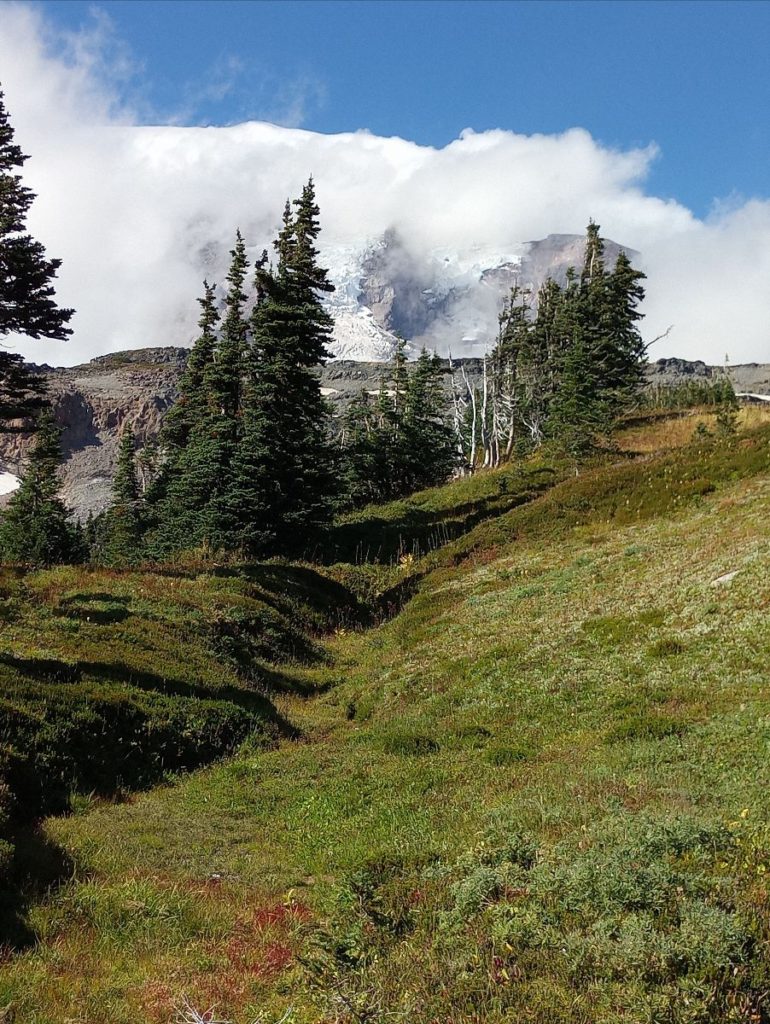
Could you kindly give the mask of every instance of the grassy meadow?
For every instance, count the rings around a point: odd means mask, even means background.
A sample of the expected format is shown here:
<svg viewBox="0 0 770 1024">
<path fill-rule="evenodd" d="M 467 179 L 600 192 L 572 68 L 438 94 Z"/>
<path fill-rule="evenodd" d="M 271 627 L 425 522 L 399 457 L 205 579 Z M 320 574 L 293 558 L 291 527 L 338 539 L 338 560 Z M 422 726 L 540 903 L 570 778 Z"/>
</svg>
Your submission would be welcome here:
<svg viewBox="0 0 770 1024">
<path fill-rule="evenodd" d="M 621 433 L 618 450 L 584 470 L 546 460 L 485 474 L 346 518 L 330 533 L 317 566 L 189 566 L 129 573 L 67 569 L 2 577 L 0 673 L 11 843 L 0 979 L 0 1020 L 36 1024 L 166 1024 L 187 1020 L 308 1024 L 503 1024 L 692 1024 L 770 1021 L 770 844 L 767 763 L 770 746 L 770 426 L 752 421 L 731 441 L 682 434 L 682 417 L 650 417 Z"/>
</svg>

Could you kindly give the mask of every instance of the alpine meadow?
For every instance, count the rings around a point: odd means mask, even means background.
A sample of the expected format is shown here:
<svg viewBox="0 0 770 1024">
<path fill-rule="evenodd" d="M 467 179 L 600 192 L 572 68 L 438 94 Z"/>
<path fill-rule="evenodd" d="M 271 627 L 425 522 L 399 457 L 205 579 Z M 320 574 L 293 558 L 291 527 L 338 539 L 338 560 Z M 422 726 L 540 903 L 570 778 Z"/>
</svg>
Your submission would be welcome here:
<svg viewBox="0 0 770 1024">
<path fill-rule="evenodd" d="M 560 234 L 559 174 L 580 177 L 580 162 L 540 175 L 550 233 L 518 248 L 476 235 L 468 220 L 466 250 L 410 236 L 407 220 L 430 221 L 416 203 L 364 247 L 340 239 L 340 218 L 355 218 L 358 183 L 349 167 L 306 166 L 302 121 L 320 87 L 309 72 L 285 90 L 233 49 L 232 25 L 264 32 L 261 53 L 290 27 L 301 67 L 315 68 L 296 23 L 324 18 L 376 38 L 397 15 L 387 4 L 112 4 L 96 18 L 98 32 L 78 36 L 68 22 L 82 5 L 0 4 L 0 15 L 34 26 L 61 24 L 68 49 L 55 65 L 65 131 L 41 143 L 41 167 L 55 147 L 82 141 L 64 114 L 79 88 L 110 125 L 116 151 L 138 131 L 150 165 L 171 159 L 188 202 L 203 158 L 186 147 L 192 113 L 163 114 L 158 81 L 112 38 L 134 24 L 150 55 L 179 29 L 164 82 L 189 103 L 234 103 L 247 70 L 255 96 L 270 86 L 264 133 L 296 132 L 286 200 L 266 210 L 274 168 L 253 166 L 253 209 L 238 206 L 240 166 L 221 148 L 220 208 L 164 225 L 188 270 L 202 271 L 186 311 L 168 305 L 145 347 L 92 349 L 90 360 L 70 367 L 26 359 L 26 341 L 76 343 L 89 282 L 52 256 L 51 200 L 28 164 L 22 127 L 43 116 L 43 83 L 24 100 L 13 72 L 0 95 L 0 1024 L 770 1024 L 770 367 L 757 361 L 710 365 L 706 345 L 731 344 L 716 306 L 740 301 L 728 288 L 702 302 L 714 306 L 714 336 L 704 340 L 704 359 L 686 361 L 662 346 L 676 345 L 676 325 L 648 329 L 646 311 L 660 301 L 660 245 L 626 245 L 616 230 L 632 203 L 642 201 L 638 179 L 608 200 L 591 174 L 582 234 Z M 124 182 L 125 207 L 102 236 L 73 239 L 74 262 L 88 247 L 94 289 L 109 287 L 116 319 L 128 323 L 156 229 Z M 575 16 L 627 20 L 634 5 L 402 4 L 416 34 L 427 17 L 560 26 Z M 199 82 L 175 77 L 205 25 L 225 56 Z M 136 281 L 110 253 L 116 236 L 138 237 Z M 95 90 L 146 77 L 116 114 Z M 332 134 L 339 153 L 380 142 L 365 131 Z M 493 206 L 493 188 L 468 164 L 462 186 Z M 639 5 L 661 24 L 694 15 L 671 4 Z M 82 152 L 83 187 L 97 206 L 103 183 Z M 463 136 L 482 161 L 504 130 Z M 229 108 L 199 138 L 236 129 L 239 109 Z M 451 198 L 441 215 L 461 234 L 463 193 Z M 657 222 L 671 216 L 674 200 L 649 200 Z M 447 27 L 435 24 L 436 68 Z M 350 175 L 350 198 L 328 182 Z"/>
</svg>

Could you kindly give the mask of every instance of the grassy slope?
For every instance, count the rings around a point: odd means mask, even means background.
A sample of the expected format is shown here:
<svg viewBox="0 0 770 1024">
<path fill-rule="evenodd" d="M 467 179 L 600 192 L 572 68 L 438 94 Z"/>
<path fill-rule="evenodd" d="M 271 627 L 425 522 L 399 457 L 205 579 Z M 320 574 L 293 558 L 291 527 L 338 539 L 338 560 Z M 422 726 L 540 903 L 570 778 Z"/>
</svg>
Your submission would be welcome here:
<svg viewBox="0 0 770 1024">
<path fill-rule="evenodd" d="M 74 879 L 28 911 L 41 945 L 8 961 L 0 975 L 0 996 L 25 1023 L 170 1021 L 182 997 L 241 1021 L 276 1019 L 291 1005 L 293 1021 L 645 1021 L 767 1020 L 768 860 L 763 829 L 770 801 L 764 781 L 770 718 L 768 668 L 769 437 L 764 431 L 728 450 L 707 448 L 586 474 L 472 531 L 427 559 L 419 594 L 396 619 L 367 633 L 339 630 L 329 644 L 330 662 L 291 667 L 295 688 L 321 691 L 313 700 L 276 696 L 277 711 L 298 726 L 303 737 L 269 750 L 254 749 L 119 806 L 82 804 L 71 817 L 49 819 L 45 836 L 74 862 Z M 712 585 L 721 574 L 738 570 L 731 582 Z"/>
</svg>

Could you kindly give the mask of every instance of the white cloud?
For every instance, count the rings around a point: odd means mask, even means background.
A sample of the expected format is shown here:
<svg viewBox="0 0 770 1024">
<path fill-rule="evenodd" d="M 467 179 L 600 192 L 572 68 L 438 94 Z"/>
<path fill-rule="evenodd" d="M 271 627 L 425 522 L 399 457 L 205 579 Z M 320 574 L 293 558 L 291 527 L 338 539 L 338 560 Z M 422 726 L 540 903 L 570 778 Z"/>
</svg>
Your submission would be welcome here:
<svg viewBox="0 0 770 1024">
<path fill-rule="evenodd" d="M 649 279 L 644 330 L 649 339 L 674 324 L 670 337 L 652 353 L 720 361 L 770 360 L 770 202 L 731 200 L 703 222 L 680 204 L 644 194 L 644 181 L 652 161 L 661 158 L 654 146 L 624 151 L 603 147 L 580 127 L 558 135 L 520 136 L 507 131 L 467 132 L 440 150 L 363 131 L 331 136 L 258 122 L 215 128 L 137 125 L 137 116 L 115 100 L 136 69 L 103 18 L 90 33 L 54 39 L 40 8 L 5 3 L 0 31 L 0 65 L 7 106 L 19 145 L 31 155 L 23 180 L 39 194 L 29 217 L 30 229 L 63 264 L 58 287 L 60 302 L 78 309 L 69 343 L 25 342 L 18 347 L 35 360 L 69 364 L 117 348 L 189 342 L 196 314 L 204 256 L 221 266 L 238 225 L 256 247 L 271 239 L 287 195 L 296 195 L 311 172 L 315 177 L 326 243 L 362 243 L 394 225 L 415 252 L 436 248 L 467 248 L 480 244 L 503 250 L 553 232 L 582 232 L 590 216 L 600 223 L 604 234 L 640 252 Z M 294 120 L 317 86 L 311 82 L 287 88 L 283 101 Z M 221 89 L 229 89 L 228 74 L 222 75 Z"/>
</svg>

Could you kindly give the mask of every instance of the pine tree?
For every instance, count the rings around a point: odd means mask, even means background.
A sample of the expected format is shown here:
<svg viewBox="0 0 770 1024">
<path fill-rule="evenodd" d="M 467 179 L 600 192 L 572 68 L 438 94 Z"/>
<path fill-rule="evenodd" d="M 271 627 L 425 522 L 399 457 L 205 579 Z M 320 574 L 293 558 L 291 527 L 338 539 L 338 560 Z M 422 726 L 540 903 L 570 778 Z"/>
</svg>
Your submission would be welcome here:
<svg viewBox="0 0 770 1024">
<path fill-rule="evenodd" d="M 231 262 L 227 277 L 228 287 L 225 302 L 225 312 L 220 341 L 215 351 L 215 358 L 208 366 L 207 386 L 215 411 L 225 423 L 231 424 L 240 411 L 240 396 L 246 348 L 248 324 L 244 314 L 244 308 L 248 295 L 243 291 L 249 266 L 243 238 L 239 229 L 236 233 L 236 243 L 230 254 Z"/>
<path fill-rule="evenodd" d="M 38 428 L 19 487 L 13 494 L 0 522 L 0 551 L 4 560 L 31 566 L 44 566 L 77 561 L 81 553 L 78 532 L 70 521 L 69 513 L 59 496 L 60 485 L 57 470 L 61 460 L 60 431 L 48 409 L 40 417 Z"/>
<path fill-rule="evenodd" d="M 248 326 L 244 311 L 247 295 L 244 288 L 248 266 L 245 243 L 238 230 L 227 277 L 228 284 L 221 338 L 216 333 L 219 316 L 215 303 L 215 289 L 205 281 L 199 322 L 200 332 L 181 383 L 180 397 L 170 412 L 162 437 L 166 461 L 149 496 L 148 549 L 155 557 L 164 557 L 173 552 L 205 545 L 215 550 L 233 547 L 233 524 L 228 515 L 228 494 L 233 482 L 233 465 L 237 450 L 242 418 L 242 390 L 248 339 Z"/>
<path fill-rule="evenodd" d="M 135 440 L 132 428 L 127 424 L 124 428 L 120 441 L 115 475 L 113 481 L 113 502 L 106 514 L 102 529 L 102 558 L 109 564 L 126 564 L 136 561 L 140 553 L 143 527 L 140 506 L 140 491 L 136 468 Z"/>
<path fill-rule="evenodd" d="M 615 412 L 622 412 L 637 400 L 645 380 L 646 347 L 637 326 L 642 317 L 638 307 L 644 298 L 645 292 L 641 282 L 646 279 L 644 274 L 633 267 L 625 251 L 621 251 L 607 283 L 607 311 L 605 321 L 607 336 L 607 344 L 605 348 L 605 381 Z"/>
<path fill-rule="evenodd" d="M 387 478 L 387 463 L 380 418 L 371 397 L 365 389 L 351 402 L 343 418 L 340 438 L 343 486 L 346 501 L 353 506 L 361 506 L 377 500 L 382 496 Z"/>
<path fill-rule="evenodd" d="M 36 195 L 23 185 L 18 171 L 28 159 L 14 142 L 14 135 L 0 90 L 0 337 L 12 333 L 34 338 L 66 339 L 72 332 L 67 325 L 74 310 L 57 308 L 52 282 L 60 265 L 60 260 L 46 258 L 44 247 L 26 232 L 26 216 Z M 26 366 L 21 356 L 0 349 L 0 421 L 5 422 L 30 416 L 42 406 L 43 380 Z"/>
<path fill-rule="evenodd" d="M 619 416 L 636 401 L 644 378 L 645 348 L 636 324 L 641 317 L 637 307 L 645 294 L 640 283 L 645 276 L 632 267 L 625 253 L 620 253 L 613 272 L 607 273 L 604 260 L 604 244 L 597 225 L 591 222 L 587 230 L 584 264 L 579 279 L 572 270 L 553 319 L 553 332 L 557 345 L 554 393 L 549 421 L 549 434 L 575 454 L 588 452 L 599 440 L 608 436 Z"/>
<path fill-rule="evenodd" d="M 351 404 L 344 418 L 342 431 L 343 469 L 348 501 L 353 505 L 399 497 L 419 489 L 445 481 L 459 461 L 455 431 L 446 418 L 446 402 L 440 361 L 423 349 L 411 371 L 407 370 L 404 342 L 397 346 L 392 365 L 389 388 L 383 380 L 376 402 L 365 392 Z"/>
</svg>

